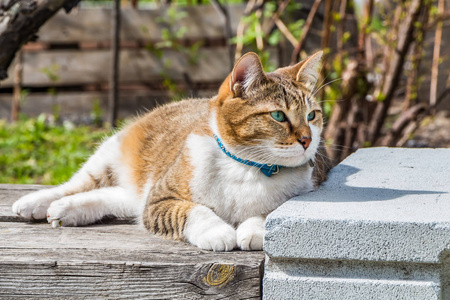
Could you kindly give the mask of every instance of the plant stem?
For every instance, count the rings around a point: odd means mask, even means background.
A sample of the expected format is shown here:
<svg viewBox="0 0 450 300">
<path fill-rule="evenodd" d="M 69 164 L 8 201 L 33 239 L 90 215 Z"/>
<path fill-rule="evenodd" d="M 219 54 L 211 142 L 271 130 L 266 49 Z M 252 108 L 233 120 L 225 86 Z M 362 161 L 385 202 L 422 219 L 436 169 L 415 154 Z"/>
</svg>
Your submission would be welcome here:
<svg viewBox="0 0 450 300">
<path fill-rule="evenodd" d="M 322 0 L 315 0 L 308 15 L 305 25 L 302 31 L 302 34 L 298 42 L 293 51 L 290 64 L 292 65 L 298 62 L 299 57 L 301 50 L 302 50 L 305 43 L 307 37 L 311 28 L 312 22 L 317 12 L 319 7 L 322 2 Z"/>
<path fill-rule="evenodd" d="M 119 70 L 120 38 L 120 26 L 121 22 L 120 7 L 120 0 L 114 0 L 114 6 L 112 12 L 112 22 L 111 41 L 112 39 L 111 48 L 111 57 L 112 59 L 110 84 L 108 104 L 108 121 L 112 127 L 116 127 L 116 123 L 118 108 L 118 100 Z"/>
<path fill-rule="evenodd" d="M 440 51 L 442 39 L 442 32 L 443 22 L 441 21 L 437 23 L 436 27 L 434 44 L 433 55 L 432 68 L 431 73 L 430 96 L 429 103 L 431 108 L 430 112 L 433 116 L 437 110 L 435 109 L 437 98 L 437 90 L 439 70 Z M 444 0 L 438 0 L 438 14 L 444 14 Z"/>
</svg>

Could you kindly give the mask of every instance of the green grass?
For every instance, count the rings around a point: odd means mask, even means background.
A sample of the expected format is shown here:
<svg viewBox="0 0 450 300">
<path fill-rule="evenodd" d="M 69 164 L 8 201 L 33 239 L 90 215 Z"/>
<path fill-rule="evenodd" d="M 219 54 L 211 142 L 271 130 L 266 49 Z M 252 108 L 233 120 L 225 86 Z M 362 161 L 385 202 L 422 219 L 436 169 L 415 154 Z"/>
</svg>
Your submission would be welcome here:
<svg viewBox="0 0 450 300">
<path fill-rule="evenodd" d="M 109 130 L 87 126 L 74 127 L 70 122 L 63 125 L 54 125 L 42 115 L 35 119 L 26 119 L 13 123 L 8 123 L 4 120 L 0 120 L 0 183 L 44 184 L 49 185 L 59 184 L 68 180 L 81 166 L 95 150 L 109 132 Z"/>
</svg>

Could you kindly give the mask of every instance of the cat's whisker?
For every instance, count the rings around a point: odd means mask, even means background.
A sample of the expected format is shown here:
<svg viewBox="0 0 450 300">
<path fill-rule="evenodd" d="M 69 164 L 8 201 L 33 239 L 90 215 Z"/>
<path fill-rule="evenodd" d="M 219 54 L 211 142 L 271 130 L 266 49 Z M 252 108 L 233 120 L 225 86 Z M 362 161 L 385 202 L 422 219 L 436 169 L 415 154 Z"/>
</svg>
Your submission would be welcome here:
<svg viewBox="0 0 450 300">
<path fill-rule="evenodd" d="M 330 148 L 334 150 L 340 150 L 347 149 L 351 149 L 352 147 L 342 145 L 334 144 L 325 144 L 326 149 L 327 148 Z"/>
<path fill-rule="evenodd" d="M 312 94 L 315 93 L 319 85 L 319 88 L 328 77 L 329 75 L 328 73 L 326 77 L 325 75 L 325 78 L 319 83 L 321 84 L 316 84 L 318 83 L 317 80 L 313 88 L 312 93 Z M 324 66 L 322 65 L 320 70 L 320 74 Z"/>
<path fill-rule="evenodd" d="M 250 146 L 252 147 L 248 147 L 238 148 L 235 154 L 240 154 L 244 152 L 253 152 L 258 151 L 262 153 L 264 153 L 264 151 L 269 151 L 270 147 L 264 146 Z"/>
<path fill-rule="evenodd" d="M 342 80 L 342 78 L 338 78 L 338 79 L 333 80 L 323 85 L 319 88 L 313 93 L 312 93 L 308 99 L 309 100 L 313 98 L 314 98 L 314 97 L 320 90 L 334 82 L 339 81 L 337 80 Z"/>
<path fill-rule="evenodd" d="M 348 100 L 346 99 L 324 99 L 326 100 L 317 101 L 315 101 L 319 104 L 327 102 L 342 102 Z"/>
</svg>

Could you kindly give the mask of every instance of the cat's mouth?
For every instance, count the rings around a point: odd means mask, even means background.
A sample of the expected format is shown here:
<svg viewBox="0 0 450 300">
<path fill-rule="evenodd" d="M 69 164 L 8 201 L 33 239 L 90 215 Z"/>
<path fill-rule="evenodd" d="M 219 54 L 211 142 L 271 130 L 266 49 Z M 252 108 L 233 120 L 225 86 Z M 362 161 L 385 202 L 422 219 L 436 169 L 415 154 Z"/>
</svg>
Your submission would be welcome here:
<svg viewBox="0 0 450 300">
<path fill-rule="evenodd" d="M 303 149 L 302 145 L 295 145 L 297 146 L 292 146 L 288 148 L 284 147 L 272 147 L 271 151 L 276 159 L 277 160 L 276 164 L 277 164 L 289 167 L 296 167 L 307 163 L 311 159 L 314 154 L 313 151 Z"/>
<path fill-rule="evenodd" d="M 250 160 L 262 164 L 271 164 L 283 166 L 288 167 L 297 167 L 307 163 L 314 155 L 315 150 L 311 149 L 304 150 L 301 145 L 283 146 L 267 145 L 269 143 L 265 143 L 266 145 L 250 146 L 242 148 L 237 151 L 242 159 Z"/>
</svg>

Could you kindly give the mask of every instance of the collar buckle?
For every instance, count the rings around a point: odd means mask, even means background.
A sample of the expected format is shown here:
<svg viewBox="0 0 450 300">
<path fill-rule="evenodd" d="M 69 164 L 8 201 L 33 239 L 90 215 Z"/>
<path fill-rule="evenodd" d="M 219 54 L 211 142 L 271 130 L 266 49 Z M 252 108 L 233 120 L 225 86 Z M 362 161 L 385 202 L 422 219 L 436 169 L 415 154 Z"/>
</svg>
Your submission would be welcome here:
<svg viewBox="0 0 450 300">
<path fill-rule="evenodd" d="M 272 171 L 272 175 L 278 174 L 280 170 L 280 167 L 277 165 L 275 165 L 276 169 L 273 173 Z"/>
</svg>

